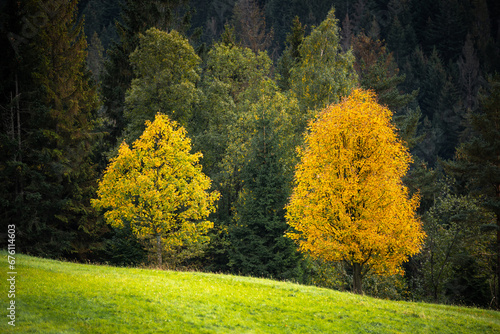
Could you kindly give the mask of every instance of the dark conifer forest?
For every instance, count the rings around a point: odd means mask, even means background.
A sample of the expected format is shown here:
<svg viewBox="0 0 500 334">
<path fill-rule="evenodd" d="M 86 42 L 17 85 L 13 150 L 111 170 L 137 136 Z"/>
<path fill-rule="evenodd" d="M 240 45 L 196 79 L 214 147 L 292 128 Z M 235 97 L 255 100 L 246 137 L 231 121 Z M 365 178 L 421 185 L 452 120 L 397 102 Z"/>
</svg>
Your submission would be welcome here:
<svg viewBox="0 0 500 334">
<path fill-rule="evenodd" d="M 363 292 L 375 297 L 500 308 L 500 4 L 497 0 L 110 0 L 8 0 L 1 3 L 0 75 L 0 239 L 6 240 L 7 226 L 16 225 L 16 251 L 37 256 L 123 266 L 157 266 L 157 254 L 163 254 L 163 267 L 266 277 L 352 292 L 355 266 L 348 261 L 329 261 L 301 251 L 287 233 L 291 231 L 285 213 L 295 182 L 295 170 L 311 124 L 325 107 L 343 101 L 356 87 L 375 92 L 378 101 L 393 113 L 392 121 L 413 160 L 402 183 L 421 198 L 417 214 L 426 236 L 419 252 L 403 264 L 401 274 L 385 276 L 369 270 L 363 273 Z M 211 180 L 210 191 L 219 196 L 208 218 L 189 218 L 190 224 L 206 223 L 209 228 L 206 234 L 180 233 L 188 225 L 171 229 L 176 236 L 150 232 L 132 215 L 114 223 L 104 209 L 93 205 L 107 167 L 121 154 L 123 141 L 131 147 L 160 112 L 185 131 L 192 153 L 201 152 L 200 169 Z M 171 212 L 181 218 L 183 208 Z M 130 203 L 143 201 L 136 196 Z"/>
</svg>

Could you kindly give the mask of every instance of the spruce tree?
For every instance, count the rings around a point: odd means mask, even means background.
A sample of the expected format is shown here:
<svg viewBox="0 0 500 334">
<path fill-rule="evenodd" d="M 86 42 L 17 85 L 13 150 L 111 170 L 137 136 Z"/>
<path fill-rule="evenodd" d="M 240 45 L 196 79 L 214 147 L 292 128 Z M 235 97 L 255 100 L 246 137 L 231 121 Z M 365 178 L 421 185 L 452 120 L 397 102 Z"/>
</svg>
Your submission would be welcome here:
<svg viewBox="0 0 500 334">
<path fill-rule="evenodd" d="M 229 247 L 228 226 L 232 223 L 235 203 L 242 185 L 241 181 L 240 172 L 249 147 L 249 140 L 253 135 L 253 127 L 247 126 L 246 121 L 254 119 L 250 109 L 257 99 L 267 94 L 268 86 L 274 84 L 270 77 L 271 61 L 265 52 L 255 54 L 252 50 L 236 45 L 233 32 L 230 26 L 226 26 L 226 30 L 221 38 L 221 42 L 215 44 L 208 53 L 200 87 L 203 93 L 195 116 L 197 120 L 193 138 L 195 149 L 204 152 L 202 160 L 204 171 L 214 182 L 214 186 L 221 194 L 217 212 L 214 215 L 214 228 L 209 249 L 207 253 L 205 263 L 209 263 L 210 268 L 214 270 L 229 270 L 228 265 Z"/>
<path fill-rule="evenodd" d="M 494 302 L 498 308 L 499 302 L 500 256 L 500 144 L 500 136 L 500 80 L 498 76 L 489 80 L 489 86 L 488 91 L 481 94 L 479 101 L 479 111 L 469 115 L 468 122 L 470 137 L 457 148 L 455 161 L 450 161 L 444 164 L 445 168 L 459 179 L 465 182 L 467 191 L 477 195 L 483 200 L 483 205 L 496 215 L 496 221 L 492 225 L 483 227 L 484 231 L 491 230 L 497 235 L 494 251 L 496 258 L 495 262 L 496 282 L 494 294 Z"/>
<path fill-rule="evenodd" d="M 280 75 L 277 80 L 278 85 L 282 90 L 286 90 L 290 89 L 290 72 L 293 67 L 297 65 L 300 60 L 300 55 L 299 48 L 304 38 L 305 28 L 301 23 L 297 15 L 293 20 L 291 31 L 287 34 L 286 41 L 287 46 L 279 60 L 278 59 L 277 69 Z"/>
<path fill-rule="evenodd" d="M 93 114 L 97 105 L 96 92 L 86 68 L 86 42 L 81 22 L 76 19 L 77 1 L 63 2 L 48 6 L 46 1 L 35 0 L 16 4 L 18 10 L 13 16 L 23 13 L 18 21 L 31 24 L 29 34 L 26 26 L 17 26 L 18 38 L 14 51 L 19 51 L 8 76 L 9 80 L 4 91 L 12 94 L 5 108 L 13 122 L 2 132 L 10 140 L 6 143 L 7 153 L 6 169 L 1 175 L 7 192 L 12 191 L 12 195 L 2 201 L 7 213 L 6 221 L 17 225 L 20 251 L 49 256 L 69 255 L 83 257 L 89 256 L 89 249 L 95 247 L 101 232 L 89 204 L 96 176 L 91 159 Z"/>
<path fill-rule="evenodd" d="M 455 61 L 460 54 L 461 49 L 467 33 L 468 21 L 468 13 L 470 9 L 467 1 L 457 0 L 442 0 L 434 2 L 437 4 L 436 10 L 426 15 L 429 19 L 424 31 L 425 31 L 422 41 L 423 42 L 424 50 L 430 53 L 436 47 L 446 63 L 450 60 Z"/>
<path fill-rule="evenodd" d="M 393 58 L 393 54 L 387 51 L 386 46 L 379 40 L 375 40 L 367 36 L 363 33 L 359 33 L 352 41 L 353 52 L 356 60 L 354 66 L 358 75 L 361 87 L 374 90 L 377 95 L 379 103 L 385 105 L 390 109 L 395 112 L 408 105 L 416 96 L 419 91 L 415 90 L 410 94 L 404 94 L 399 91 L 398 86 L 405 81 L 405 75 L 399 75 L 399 69 Z"/>
<path fill-rule="evenodd" d="M 234 222 L 231 226 L 229 232 L 232 245 L 229 255 L 229 265 L 233 272 L 260 277 L 272 277 L 278 279 L 296 279 L 300 277 L 299 262 L 301 257 L 292 241 L 284 236 L 287 227 L 284 208 L 290 192 L 291 172 L 287 172 L 283 160 L 283 150 L 280 150 L 280 144 L 279 133 L 272 126 L 277 121 L 268 118 L 274 116 L 263 113 L 256 123 L 256 133 L 251 141 L 251 151 L 241 172 L 242 186 L 238 199 L 235 204 L 235 212 Z"/>
</svg>

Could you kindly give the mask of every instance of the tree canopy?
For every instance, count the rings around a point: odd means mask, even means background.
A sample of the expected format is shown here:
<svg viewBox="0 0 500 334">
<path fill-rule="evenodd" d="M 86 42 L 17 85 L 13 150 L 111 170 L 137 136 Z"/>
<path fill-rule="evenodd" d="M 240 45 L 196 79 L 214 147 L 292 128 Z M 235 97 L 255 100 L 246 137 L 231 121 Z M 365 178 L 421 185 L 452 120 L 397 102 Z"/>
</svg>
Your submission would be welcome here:
<svg viewBox="0 0 500 334">
<path fill-rule="evenodd" d="M 313 30 L 309 36 L 305 37 L 298 49 L 300 56 L 300 60 L 291 70 L 291 89 L 296 95 L 301 105 L 304 110 L 314 110 L 318 108 L 323 108 L 332 103 L 339 102 L 342 96 L 348 95 L 351 89 L 353 89 L 357 82 L 357 77 L 354 68 L 354 58 L 351 52 L 344 53 L 340 44 L 340 30 L 334 9 L 328 12 L 326 19 L 317 27 Z"/>
<path fill-rule="evenodd" d="M 199 98 L 199 92 L 195 85 L 199 78 L 199 64 L 201 60 L 196 54 L 187 39 L 174 30 L 170 32 L 160 31 L 154 27 L 141 34 L 138 48 L 130 56 L 130 62 L 133 67 L 136 78 L 132 80 L 130 88 L 126 93 L 124 115 L 128 122 L 124 138 L 128 140 L 135 140 L 140 135 L 144 128 L 144 121 L 153 119 L 154 115 L 159 112 L 166 114 L 173 120 L 179 122 L 182 126 L 186 127 L 191 116 L 193 103 Z"/>
<path fill-rule="evenodd" d="M 292 229 L 287 236 L 297 241 L 301 251 L 331 261 L 345 261 L 354 266 L 354 291 L 361 292 L 361 276 L 369 270 L 382 274 L 393 274 L 401 271 L 401 264 L 419 251 L 425 235 L 415 214 L 419 199 L 417 195 L 410 197 L 401 179 L 407 171 L 411 158 L 406 148 L 397 135 L 391 120 L 390 110 L 378 104 L 372 92 L 358 89 L 340 103 L 327 107 L 310 126 L 304 149 L 299 152 L 301 158 L 295 173 L 295 185 L 287 210 L 287 220 Z"/>
<path fill-rule="evenodd" d="M 99 209 L 107 209 L 103 217 L 113 226 L 123 227 L 129 223 L 133 233 L 142 239 L 151 242 L 149 247 L 156 250 L 158 264 L 162 264 L 162 253 L 165 251 L 175 258 L 175 250 L 207 240 L 203 236 L 212 225 L 206 218 L 215 208 L 214 203 L 218 197 L 218 193 L 209 191 L 210 179 L 201 172 L 201 167 L 198 163 L 202 153 L 192 154 L 190 142 L 184 129 L 168 119 L 165 115 L 157 114 L 153 122 L 146 121 L 146 129 L 139 139 L 134 142 L 132 149 L 124 142 L 120 147 L 118 156 L 112 160 L 99 184 L 98 198 L 92 201 L 93 206 Z"/>
</svg>

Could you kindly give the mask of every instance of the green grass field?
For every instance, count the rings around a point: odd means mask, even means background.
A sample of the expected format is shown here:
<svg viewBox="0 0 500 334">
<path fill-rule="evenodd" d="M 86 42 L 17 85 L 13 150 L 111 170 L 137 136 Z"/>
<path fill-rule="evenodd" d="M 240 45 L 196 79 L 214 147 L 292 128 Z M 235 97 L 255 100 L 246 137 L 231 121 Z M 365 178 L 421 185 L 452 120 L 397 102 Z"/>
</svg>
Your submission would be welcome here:
<svg viewBox="0 0 500 334">
<path fill-rule="evenodd" d="M 8 324 L 9 286 L 6 278 L 8 270 L 7 253 L 1 250 L 3 277 L 0 284 L 2 309 L 0 333 L 455 333 L 500 333 L 500 313 L 487 310 L 417 303 L 387 301 L 324 289 L 262 279 L 224 275 L 162 271 L 76 264 L 16 255 L 16 265 L 15 328 Z"/>
</svg>

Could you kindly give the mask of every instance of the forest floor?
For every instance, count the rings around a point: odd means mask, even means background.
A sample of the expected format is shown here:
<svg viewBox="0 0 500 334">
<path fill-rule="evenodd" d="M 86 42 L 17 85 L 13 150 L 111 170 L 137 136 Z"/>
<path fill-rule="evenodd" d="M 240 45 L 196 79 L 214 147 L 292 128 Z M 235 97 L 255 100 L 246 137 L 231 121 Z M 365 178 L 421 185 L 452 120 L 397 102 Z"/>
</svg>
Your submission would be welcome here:
<svg viewBox="0 0 500 334">
<path fill-rule="evenodd" d="M 190 272 L 182 272 L 77 264 L 37 258 L 24 255 L 15 255 L 14 275 L 10 274 L 7 251 L 0 251 L 4 273 L 0 282 L 0 297 L 2 313 L 0 324 L 0 333 L 413 333 L 500 333 L 500 312 L 481 309 L 418 303 L 390 301 L 308 286 L 257 278 Z"/>
</svg>

